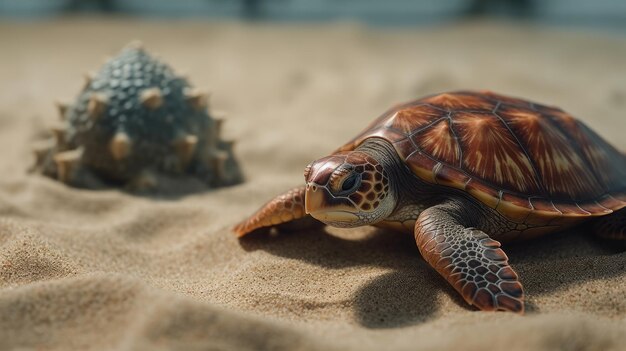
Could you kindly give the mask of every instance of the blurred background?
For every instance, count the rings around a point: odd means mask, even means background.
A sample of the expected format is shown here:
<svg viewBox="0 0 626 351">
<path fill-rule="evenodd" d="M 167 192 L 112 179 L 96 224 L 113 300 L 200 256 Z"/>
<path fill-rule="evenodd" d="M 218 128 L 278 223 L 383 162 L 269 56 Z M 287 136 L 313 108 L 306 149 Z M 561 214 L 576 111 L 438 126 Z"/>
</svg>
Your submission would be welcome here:
<svg viewBox="0 0 626 351">
<path fill-rule="evenodd" d="M 24 129 L 19 134 L 32 136 L 57 119 L 53 100 L 72 101 L 81 88 L 83 73 L 98 70 L 105 58 L 114 56 L 128 42 L 138 39 L 178 72 L 187 74 L 193 85 L 211 92 L 211 109 L 227 112 L 226 137 L 238 139 L 237 150 L 249 168 L 259 167 L 257 177 L 290 174 L 289 182 L 300 181 L 301 168 L 312 159 L 329 152 L 356 133 L 379 114 L 396 103 L 439 92 L 463 89 L 486 89 L 560 107 L 584 121 L 623 150 L 623 133 L 626 127 L 626 0 L 609 0 L 281 0 L 0 0 L 0 126 Z M 29 157 L 29 147 L 26 143 L 14 156 L 15 160 Z"/>
<path fill-rule="evenodd" d="M 390 26 L 424 25 L 444 22 L 461 18 L 478 17 L 516 18 L 538 23 L 574 27 L 587 27 L 608 29 L 622 32 L 626 31 L 626 0 L 598 0 L 594 1 L 574 0 L 427 0 L 420 1 L 404 0 L 389 0 L 385 1 L 371 0 L 182 0 L 178 1 L 164 0 L 0 0 L 0 15 L 5 18 L 29 19 L 51 17 L 67 14 L 112 14 L 162 18 L 241 19 L 257 21 L 319 21 L 354 20 L 370 24 Z"/>
</svg>

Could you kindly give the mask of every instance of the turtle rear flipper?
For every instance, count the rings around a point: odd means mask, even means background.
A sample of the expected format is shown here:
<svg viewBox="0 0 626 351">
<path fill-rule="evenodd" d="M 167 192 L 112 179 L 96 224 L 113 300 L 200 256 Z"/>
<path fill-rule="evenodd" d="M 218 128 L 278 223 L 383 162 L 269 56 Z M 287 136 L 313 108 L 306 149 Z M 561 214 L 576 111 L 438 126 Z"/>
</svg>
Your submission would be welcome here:
<svg viewBox="0 0 626 351">
<path fill-rule="evenodd" d="M 600 237 L 608 239 L 617 240 L 622 240 L 626 241 L 626 208 L 625 208 L 603 217 L 598 218 L 593 225 L 593 230 L 594 234 Z"/>
</svg>

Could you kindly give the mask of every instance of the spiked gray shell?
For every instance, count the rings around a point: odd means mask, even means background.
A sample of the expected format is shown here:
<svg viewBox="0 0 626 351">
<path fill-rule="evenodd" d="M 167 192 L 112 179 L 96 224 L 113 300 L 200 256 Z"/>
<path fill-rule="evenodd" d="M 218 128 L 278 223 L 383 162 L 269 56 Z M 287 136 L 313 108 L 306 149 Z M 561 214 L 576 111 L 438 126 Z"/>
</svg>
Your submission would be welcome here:
<svg viewBox="0 0 626 351">
<path fill-rule="evenodd" d="M 232 149 L 233 142 L 220 140 L 221 119 L 212 118 L 207 111 L 207 96 L 192 87 L 185 78 L 176 75 L 170 67 L 152 57 L 138 44 L 127 46 L 118 56 L 108 61 L 95 76 L 88 78 L 85 86 L 73 105 L 59 105 L 64 125 L 53 129 L 57 141 L 36 148 L 37 164 L 43 173 L 72 185 L 85 186 L 83 174 L 89 172 L 106 181 L 127 183 L 149 172 L 172 174 L 194 174 L 212 187 L 239 183 L 243 179 Z"/>
</svg>

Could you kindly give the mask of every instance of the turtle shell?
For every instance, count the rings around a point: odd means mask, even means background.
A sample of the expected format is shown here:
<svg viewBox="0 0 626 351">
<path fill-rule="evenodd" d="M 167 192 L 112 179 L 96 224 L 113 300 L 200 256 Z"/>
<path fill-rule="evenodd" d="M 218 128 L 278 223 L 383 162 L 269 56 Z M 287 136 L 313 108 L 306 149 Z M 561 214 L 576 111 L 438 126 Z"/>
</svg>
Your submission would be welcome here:
<svg viewBox="0 0 626 351">
<path fill-rule="evenodd" d="M 516 222 L 537 226 L 562 225 L 589 217 L 608 214 L 626 206 L 626 157 L 589 128 L 561 109 L 489 92 L 475 92 L 463 91 L 435 95 L 394 107 L 375 120 L 358 136 L 337 151 L 353 150 L 367 138 L 378 137 L 390 142 L 415 175 L 427 182 L 461 190 Z"/>
</svg>

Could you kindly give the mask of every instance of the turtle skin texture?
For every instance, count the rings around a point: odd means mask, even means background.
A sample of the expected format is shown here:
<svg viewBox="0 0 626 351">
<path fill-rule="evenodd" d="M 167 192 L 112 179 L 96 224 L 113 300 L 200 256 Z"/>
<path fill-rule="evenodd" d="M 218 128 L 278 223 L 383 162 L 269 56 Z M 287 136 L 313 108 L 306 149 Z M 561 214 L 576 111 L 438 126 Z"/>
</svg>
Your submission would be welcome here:
<svg viewBox="0 0 626 351">
<path fill-rule="evenodd" d="M 368 224 L 411 232 L 424 259 L 448 281 L 467 303 L 485 311 L 501 310 L 522 313 L 524 309 L 524 291 L 517 274 L 510 265 L 500 243 L 527 239 L 564 229 L 592 219 L 596 235 L 615 240 L 626 240 L 626 157 L 583 123 L 561 109 L 486 91 L 461 91 L 433 95 L 393 107 L 376 119 L 359 134 L 328 157 L 313 162 L 305 171 L 306 186 L 293 189 L 269 202 L 256 213 L 236 226 L 233 231 L 240 237 L 262 228 L 300 221 L 308 217 L 325 218 L 308 212 L 307 204 L 314 203 L 313 210 L 341 200 L 345 212 L 347 200 L 320 179 L 342 179 L 339 170 L 363 168 L 356 160 L 364 158 L 381 161 L 396 193 L 386 194 L 396 199 L 386 218 Z M 353 204 L 360 209 L 373 207 L 362 195 Z M 367 189 L 378 184 L 365 174 L 359 178 Z M 319 189 L 329 187 L 329 200 L 320 200 Z M 328 166 L 331 159 L 339 166 Z"/>
<path fill-rule="evenodd" d="M 233 142 L 222 140 L 220 136 L 222 120 L 211 115 L 208 111 L 208 98 L 206 94 L 192 87 L 185 77 L 179 76 L 166 64 L 149 54 L 139 42 L 129 44 L 115 57 L 107 61 L 96 74 L 87 76 L 85 85 L 73 104 L 59 104 L 61 123 L 52 129 L 54 137 L 35 146 L 36 168 L 44 174 L 72 186 L 85 187 L 98 187 L 101 183 L 125 185 L 132 190 L 142 190 L 148 188 L 157 188 L 159 176 L 163 175 L 173 177 L 186 174 L 196 177 L 211 187 L 215 187 L 239 183 L 242 179 L 241 171 L 233 152 Z"/>
</svg>

